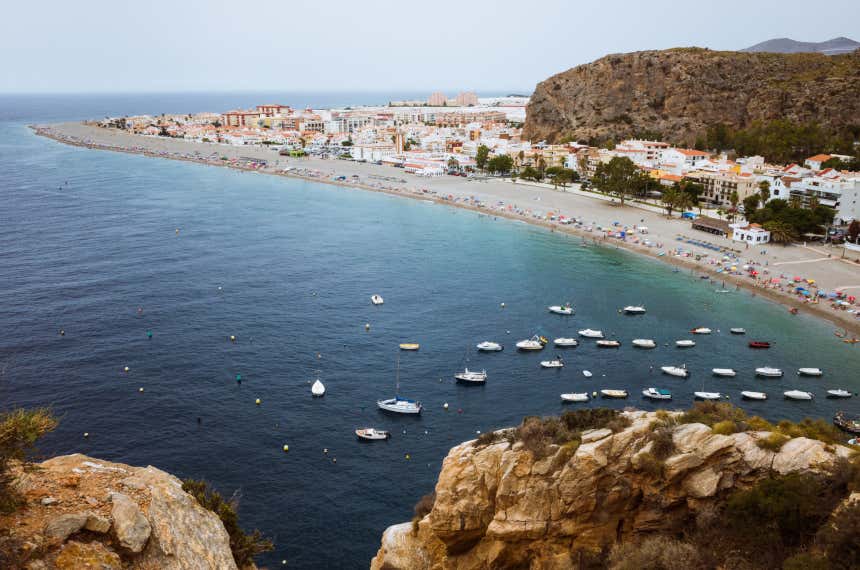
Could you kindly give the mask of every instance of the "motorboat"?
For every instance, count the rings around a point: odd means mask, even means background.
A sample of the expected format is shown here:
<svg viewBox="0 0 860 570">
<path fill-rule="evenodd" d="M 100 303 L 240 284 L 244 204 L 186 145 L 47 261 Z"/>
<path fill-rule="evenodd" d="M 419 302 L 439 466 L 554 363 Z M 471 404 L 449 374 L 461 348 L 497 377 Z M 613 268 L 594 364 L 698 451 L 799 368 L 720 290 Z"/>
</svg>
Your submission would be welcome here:
<svg viewBox="0 0 860 570">
<path fill-rule="evenodd" d="M 314 397 L 322 397 L 326 391 L 325 387 L 322 382 L 317 378 L 311 387 L 311 392 Z"/>
<path fill-rule="evenodd" d="M 553 342 L 556 347 L 560 347 L 564 348 L 571 347 L 575 347 L 578 345 L 578 341 L 575 338 L 561 337 L 560 338 L 556 338 Z"/>
<path fill-rule="evenodd" d="M 500 344 L 495 342 L 488 341 L 484 341 L 476 345 L 479 351 L 486 352 L 502 351 L 504 347 Z"/>
<path fill-rule="evenodd" d="M 383 298 L 379 295 L 375 294 L 371 296 L 371 303 L 374 305 L 382 305 L 384 302 Z"/>
<path fill-rule="evenodd" d="M 568 304 L 562 305 L 556 305 L 548 307 L 549 312 L 556 314 L 568 316 L 573 314 L 574 310 L 569 302 Z"/>
<path fill-rule="evenodd" d="M 718 400 L 722 398 L 722 394 L 718 392 L 714 392 L 696 391 L 694 394 L 694 398 L 700 400 Z"/>
<path fill-rule="evenodd" d="M 741 394 L 742 398 L 748 400 L 767 400 L 767 394 L 763 392 L 753 391 L 742 391 Z"/>
<path fill-rule="evenodd" d="M 766 349 L 770 348 L 770 343 L 766 341 L 751 341 L 747 344 L 750 348 L 759 349 Z"/>
<path fill-rule="evenodd" d="M 355 430 L 355 433 L 359 439 L 368 441 L 381 440 L 386 440 L 390 438 L 390 432 L 383 430 L 379 430 L 375 428 L 361 428 Z"/>
<path fill-rule="evenodd" d="M 399 391 L 399 355 L 396 360 L 395 390 L 395 394 L 394 398 L 377 401 L 377 405 L 381 410 L 394 413 L 411 415 L 420 414 L 423 408 L 420 402 L 410 399 L 402 398 L 398 395 Z"/>
<path fill-rule="evenodd" d="M 617 348 L 621 346 L 620 342 L 616 340 L 597 340 L 596 345 L 600 348 Z"/>
<path fill-rule="evenodd" d="M 542 350 L 547 343 L 547 339 L 544 337 L 535 335 L 529 339 L 520 341 L 516 343 L 516 347 L 520 350 L 527 351 Z"/>
<path fill-rule="evenodd" d="M 852 397 L 852 393 L 847 390 L 843 389 L 828 389 L 827 392 L 827 398 L 848 398 Z"/>
<path fill-rule="evenodd" d="M 646 313 L 646 309 L 641 306 L 627 306 L 623 308 L 623 313 L 631 315 L 638 315 Z"/>
<path fill-rule="evenodd" d="M 860 434 L 860 416 L 854 416 L 852 417 L 848 415 L 843 411 L 839 411 L 834 415 L 833 422 L 835 426 L 851 434 Z"/>
<path fill-rule="evenodd" d="M 643 397 L 654 400 L 672 400 L 671 392 L 667 390 L 663 389 L 659 389 L 652 387 L 650 387 L 642 391 Z"/>
<path fill-rule="evenodd" d="M 730 328 L 730 333 L 732 334 L 739 335 L 743 335 L 747 334 L 745 328 L 737 327 L 733 327 L 735 328 Z"/>
<path fill-rule="evenodd" d="M 588 392 L 584 393 L 564 393 L 560 396 L 563 402 L 587 402 L 590 400 Z"/>
<path fill-rule="evenodd" d="M 783 377 L 783 372 L 781 369 L 770 367 L 761 367 L 755 369 L 756 376 L 763 377 Z"/>
<path fill-rule="evenodd" d="M 558 357 L 552 360 L 541 361 L 540 366 L 544 368 L 563 368 L 564 364 L 562 359 Z"/>
<path fill-rule="evenodd" d="M 626 390 L 612 389 L 602 389 L 600 392 L 603 397 L 608 398 L 613 398 L 618 399 L 627 398 L 628 394 Z"/>
<path fill-rule="evenodd" d="M 487 374 L 485 370 L 479 371 L 471 371 L 466 367 L 463 372 L 459 372 L 454 375 L 454 378 L 458 381 L 464 383 L 482 384 L 486 382 Z"/>
<path fill-rule="evenodd" d="M 583 370 L 582 372 L 583 376 L 587 378 L 590 378 L 594 375 L 588 370 Z"/>
<path fill-rule="evenodd" d="M 713 368 L 711 373 L 715 376 L 728 377 L 736 377 L 736 370 L 729 368 Z"/>
<path fill-rule="evenodd" d="M 696 345 L 695 341 L 694 341 L 687 339 L 683 339 L 681 340 L 677 340 L 675 344 L 676 344 L 677 347 L 682 348 L 686 348 L 693 347 Z"/>
<path fill-rule="evenodd" d="M 601 339 L 604 337 L 603 332 L 599 330 L 588 329 L 578 330 L 578 334 L 583 337 L 590 338 L 594 338 Z"/>
<path fill-rule="evenodd" d="M 711 329 L 706 327 L 698 327 L 690 330 L 691 334 L 696 334 L 705 335 L 713 333 Z"/>
<path fill-rule="evenodd" d="M 823 371 L 819 368 L 798 368 L 797 374 L 803 376 L 815 376 L 815 377 L 823 375 Z"/>
<path fill-rule="evenodd" d="M 672 376 L 685 378 L 689 376 L 689 372 L 684 364 L 680 367 L 674 366 L 662 366 L 661 371 L 665 374 Z"/>
<path fill-rule="evenodd" d="M 651 339 L 633 339 L 632 344 L 634 347 L 650 349 L 656 347 L 656 342 Z"/>
<path fill-rule="evenodd" d="M 400 349 L 406 351 L 415 351 L 419 350 L 420 346 L 418 343 L 401 343 L 399 346 Z"/>
<path fill-rule="evenodd" d="M 813 399 L 814 395 L 810 392 L 803 391 L 799 390 L 791 390 L 784 392 L 784 397 L 787 399 L 808 401 Z"/>
</svg>

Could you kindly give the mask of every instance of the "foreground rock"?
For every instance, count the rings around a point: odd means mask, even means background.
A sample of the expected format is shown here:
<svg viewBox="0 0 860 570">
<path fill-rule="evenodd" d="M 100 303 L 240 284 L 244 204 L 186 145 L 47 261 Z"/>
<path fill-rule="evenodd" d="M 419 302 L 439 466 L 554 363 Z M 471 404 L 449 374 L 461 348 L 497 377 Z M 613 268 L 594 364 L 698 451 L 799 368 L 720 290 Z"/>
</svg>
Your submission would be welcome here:
<svg viewBox="0 0 860 570">
<path fill-rule="evenodd" d="M 57 457 L 36 465 L 37 469 L 20 475 L 17 483 L 27 503 L 13 514 L 0 518 L 0 528 L 9 528 L 9 536 L 20 549 L 16 557 L 25 561 L 28 569 L 51 568 L 94 568 L 103 569 L 181 570 L 236 569 L 226 530 L 218 517 L 198 504 L 195 499 L 183 491 L 179 479 L 152 466 L 143 468 L 108 462 L 77 454 Z"/>
<path fill-rule="evenodd" d="M 578 449 L 554 446 L 547 457 L 537 460 L 519 443 L 500 442 L 481 447 L 471 440 L 452 449 L 445 460 L 437 483 L 435 504 L 429 514 L 414 525 L 407 523 L 390 526 L 383 534 L 381 548 L 371 564 L 372 569 L 525 568 L 575 568 L 579 552 L 594 552 L 626 538 L 657 531 L 673 531 L 692 515 L 710 506 L 733 489 L 747 487 L 772 473 L 820 472 L 851 452 L 846 448 L 804 438 L 791 439 L 777 454 L 759 448 L 755 441 L 767 433 L 716 434 L 705 424 L 685 424 L 672 429 L 673 452 L 656 471 L 647 467 L 653 465 L 651 424 L 657 417 L 651 412 L 626 412 L 633 424 L 616 434 L 604 429 L 584 433 Z"/>
</svg>

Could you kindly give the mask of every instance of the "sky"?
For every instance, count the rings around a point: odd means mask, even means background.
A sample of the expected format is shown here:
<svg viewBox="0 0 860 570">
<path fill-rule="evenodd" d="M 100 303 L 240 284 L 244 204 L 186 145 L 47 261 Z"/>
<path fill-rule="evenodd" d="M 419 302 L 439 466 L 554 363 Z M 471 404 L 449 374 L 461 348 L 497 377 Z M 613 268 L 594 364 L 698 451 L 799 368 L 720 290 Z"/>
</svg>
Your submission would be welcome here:
<svg viewBox="0 0 860 570">
<path fill-rule="evenodd" d="M 703 2 L 656 0 L 426 0 L 142 0 L 8 0 L 0 20 L 0 93 L 59 92 L 262 91 L 266 90 L 407 92 L 475 90 L 479 93 L 530 92 L 538 82 L 554 74 L 612 53 L 693 45 L 724 50 L 740 49 L 777 36 L 815 42 L 842 35 L 860 41 L 860 0 L 830 0 L 824 17 L 806 0 L 722 0 Z"/>
</svg>

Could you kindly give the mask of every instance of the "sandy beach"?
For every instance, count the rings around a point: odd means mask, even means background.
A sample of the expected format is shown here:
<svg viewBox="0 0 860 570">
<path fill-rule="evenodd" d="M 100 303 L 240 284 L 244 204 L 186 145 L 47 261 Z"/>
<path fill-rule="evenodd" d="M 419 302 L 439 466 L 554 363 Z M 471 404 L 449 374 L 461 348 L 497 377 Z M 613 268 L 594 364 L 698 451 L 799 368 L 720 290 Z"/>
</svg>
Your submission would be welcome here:
<svg viewBox="0 0 860 570">
<path fill-rule="evenodd" d="M 254 146 L 236 146 L 136 135 L 83 123 L 63 123 L 32 127 L 37 134 L 68 144 L 96 149 L 125 152 L 292 177 L 425 200 L 518 220 L 557 231 L 580 236 L 588 243 L 623 248 L 711 277 L 718 288 L 727 290 L 741 288 L 799 311 L 827 319 L 850 336 L 860 336 L 860 304 L 835 304 L 832 299 L 816 297 L 817 292 L 843 291 L 848 295 L 860 295 L 860 263 L 855 259 L 842 259 L 843 248 L 818 244 L 782 246 L 772 244 L 746 249 L 744 244 L 691 229 L 689 221 L 669 217 L 653 206 L 628 204 L 623 207 L 606 197 L 572 188 L 562 190 L 544 186 L 518 183 L 496 178 L 428 177 L 415 176 L 393 167 L 335 159 L 286 158 L 267 148 Z M 626 229 L 625 238 L 607 236 Z M 809 297 L 797 292 L 798 285 L 807 289 Z M 576 221 L 569 224 L 559 223 L 563 219 Z M 757 272 L 753 277 L 745 266 Z"/>
</svg>

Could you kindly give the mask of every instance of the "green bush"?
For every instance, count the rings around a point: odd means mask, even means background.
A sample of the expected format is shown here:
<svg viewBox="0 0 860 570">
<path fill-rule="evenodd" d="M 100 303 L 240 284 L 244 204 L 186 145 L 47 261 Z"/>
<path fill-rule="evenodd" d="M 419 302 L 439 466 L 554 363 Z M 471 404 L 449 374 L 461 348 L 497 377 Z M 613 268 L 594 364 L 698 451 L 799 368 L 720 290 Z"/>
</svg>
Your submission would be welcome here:
<svg viewBox="0 0 860 570">
<path fill-rule="evenodd" d="M 759 448 L 774 452 L 775 453 L 780 451 L 783 445 L 791 439 L 791 438 L 777 431 L 773 431 L 767 436 L 756 441 L 756 444 Z"/>
<path fill-rule="evenodd" d="M 819 440 L 830 444 L 843 442 L 843 435 L 836 427 L 822 419 L 817 419 L 805 418 L 799 422 L 795 423 L 786 420 L 780 421 L 777 425 L 777 429 L 781 432 L 790 437 L 804 437 Z"/>
<path fill-rule="evenodd" d="M 34 449 L 38 439 L 55 429 L 58 423 L 50 410 L 46 408 L 33 409 L 35 410 L 17 409 L 0 414 L 0 513 L 8 513 L 16 509 L 20 503 L 20 497 L 13 487 L 14 476 L 11 471 L 12 463 L 17 462 L 25 462 Z"/>
<path fill-rule="evenodd" d="M 752 431 L 773 431 L 774 427 L 771 423 L 764 419 L 759 416 L 753 416 L 746 419 L 746 424 L 747 430 Z"/>
<path fill-rule="evenodd" d="M 729 403 L 725 402 L 703 401 L 705 402 L 696 402 L 691 409 L 681 416 L 678 422 L 683 424 L 694 423 L 701 423 L 711 427 L 717 423 L 729 420 L 736 422 L 743 422 L 746 418 L 745 412 L 739 408 Z"/>
</svg>

